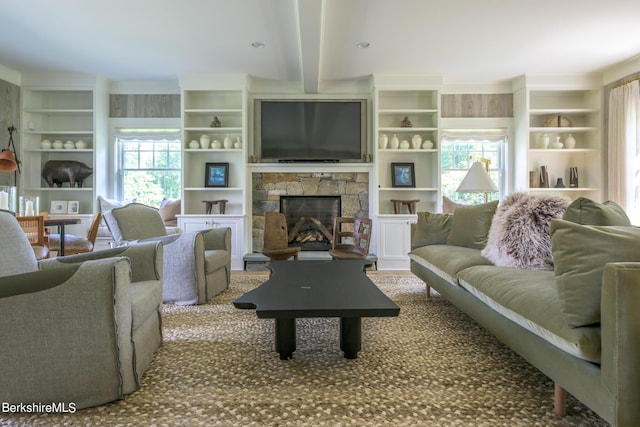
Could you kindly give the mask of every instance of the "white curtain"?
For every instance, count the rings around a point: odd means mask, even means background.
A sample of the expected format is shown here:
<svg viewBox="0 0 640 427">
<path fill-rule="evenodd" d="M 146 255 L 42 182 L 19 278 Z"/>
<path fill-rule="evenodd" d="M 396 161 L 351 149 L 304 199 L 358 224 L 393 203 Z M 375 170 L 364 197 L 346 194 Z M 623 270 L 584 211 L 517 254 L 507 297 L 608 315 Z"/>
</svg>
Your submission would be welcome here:
<svg viewBox="0 0 640 427">
<path fill-rule="evenodd" d="M 608 134 L 609 148 L 608 174 L 609 180 L 608 190 L 610 199 L 625 208 L 633 224 L 640 225 L 640 81 L 636 80 L 613 89 L 610 94 L 609 113 L 609 130 Z"/>
</svg>

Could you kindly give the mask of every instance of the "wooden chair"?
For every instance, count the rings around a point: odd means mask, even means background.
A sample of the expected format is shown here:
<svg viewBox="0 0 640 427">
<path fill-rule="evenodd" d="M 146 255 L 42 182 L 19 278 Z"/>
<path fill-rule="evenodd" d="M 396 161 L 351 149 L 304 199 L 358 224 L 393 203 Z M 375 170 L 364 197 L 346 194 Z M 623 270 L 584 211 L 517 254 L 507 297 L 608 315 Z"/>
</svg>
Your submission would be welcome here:
<svg viewBox="0 0 640 427">
<path fill-rule="evenodd" d="M 42 259 L 49 258 L 50 251 L 45 241 L 44 228 L 44 216 L 20 216 L 16 217 L 20 225 L 28 239 L 35 253 L 36 259 Z"/>
<path fill-rule="evenodd" d="M 262 253 L 270 258 L 271 261 L 282 260 L 286 260 L 292 257 L 297 260 L 301 247 L 288 247 L 288 232 L 285 215 L 281 213 L 271 211 L 265 213 L 264 242 Z"/>
<path fill-rule="evenodd" d="M 335 259 L 364 259 L 368 255 L 372 231 L 372 220 L 368 218 L 357 218 L 337 217 L 334 222 L 333 239 L 332 248 L 328 253 Z"/>
<path fill-rule="evenodd" d="M 86 237 L 77 236 L 72 234 L 65 233 L 65 256 L 81 253 L 92 252 L 94 248 L 99 226 L 103 215 L 99 212 L 94 215 L 94 216 Z M 49 250 L 60 251 L 60 234 L 49 234 L 48 239 Z"/>
</svg>

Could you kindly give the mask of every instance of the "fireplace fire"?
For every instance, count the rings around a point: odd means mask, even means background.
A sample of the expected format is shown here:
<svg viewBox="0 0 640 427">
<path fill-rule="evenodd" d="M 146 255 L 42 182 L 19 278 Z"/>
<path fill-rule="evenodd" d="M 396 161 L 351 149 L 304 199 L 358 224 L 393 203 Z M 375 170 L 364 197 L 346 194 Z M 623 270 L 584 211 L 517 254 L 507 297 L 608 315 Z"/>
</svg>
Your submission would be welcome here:
<svg viewBox="0 0 640 427">
<path fill-rule="evenodd" d="M 341 215 L 341 196 L 280 196 L 280 212 L 285 215 L 289 232 L 289 246 L 299 246 L 302 250 L 319 251 L 326 251 L 331 249 L 332 245 L 334 219 Z"/>
</svg>

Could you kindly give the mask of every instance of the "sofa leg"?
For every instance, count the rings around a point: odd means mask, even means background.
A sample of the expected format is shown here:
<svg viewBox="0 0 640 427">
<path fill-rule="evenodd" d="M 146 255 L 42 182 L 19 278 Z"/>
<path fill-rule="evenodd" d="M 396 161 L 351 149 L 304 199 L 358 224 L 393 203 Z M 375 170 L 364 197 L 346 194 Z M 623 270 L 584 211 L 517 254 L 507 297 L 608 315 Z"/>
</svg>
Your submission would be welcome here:
<svg viewBox="0 0 640 427">
<path fill-rule="evenodd" d="M 558 384 L 554 382 L 554 409 L 553 411 L 555 415 L 562 417 L 566 416 L 566 391 Z"/>
<path fill-rule="evenodd" d="M 430 293 L 431 288 L 430 287 L 427 283 L 426 288 L 426 298 L 429 299 L 430 299 L 431 294 Z"/>
</svg>

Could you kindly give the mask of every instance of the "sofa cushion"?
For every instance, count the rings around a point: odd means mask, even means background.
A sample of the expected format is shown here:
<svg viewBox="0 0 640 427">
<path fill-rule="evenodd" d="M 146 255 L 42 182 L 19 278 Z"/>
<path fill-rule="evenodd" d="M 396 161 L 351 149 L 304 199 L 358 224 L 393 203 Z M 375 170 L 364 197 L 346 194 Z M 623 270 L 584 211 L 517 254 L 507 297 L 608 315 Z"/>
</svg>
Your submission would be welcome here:
<svg viewBox="0 0 640 427">
<path fill-rule="evenodd" d="M 491 262 L 482 256 L 479 250 L 465 247 L 449 245 L 431 245 L 417 248 L 412 250 L 409 254 L 410 259 L 422 266 L 429 269 L 444 279 L 453 284 L 458 284 L 458 280 L 457 273 L 471 266 L 480 265 L 491 265 Z"/>
<path fill-rule="evenodd" d="M 441 214 L 426 212 L 417 212 L 417 222 L 414 228 L 411 238 L 411 243 L 412 247 L 417 247 L 435 244 L 446 244 L 449 233 L 451 229 L 453 216 L 449 214 Z"/>
<path fill-rule="evenodd" d="M 484 204 L 465 206 L 458 206 L 453 215 L 451 230 L 447 240 L 447 244 L 472 248 L 481 249 L 485 247 L 492 220 L 498 205 L 498 201 L 493 201 Z"/>
<path fill-rule="evenodd" d="M 481 254 L 498 266 L 528 269 L 538 269 L 553 270 L 553 262 L 549 230 L 551 218 L 561 218 L 570 202 L 569 198 L 561 196 L 551 196 L 523 193 L 513 193 L 500 204 L 493 218 L 486 245 Z"/>
<path fill-rule="evenodd" d="M 181 199 L 173 200 L 165 198 L 161 202 L 159 208 L 159 212 L 166 226 L 177 226 L 177 219 L 176 215 L 181 213 Z"/>
<path fill-rule="evenodd" d="M 556 279 L 553 271 L 515 269 L 511 268 L 490 266 L 475 266 L 462 271 L 458 274 L 460 285 L 499 313 L 543 339 L 572 355 L 596 363 L 600 363 L 601 347 L 600 327 L 596 326 L 573 328 L 568 325 L 564 317 L 556 288 Z"/>
<path fill-rule="evenodd" d="M 570 326 L 577 327 L 600 322 L 601 293 L 604 264 L 612 262 L 627 262 L 640 261 L 640 228 L 613 226 L 586 226 L 563 220 L 551 220 L 551 238 L 554 263 L 554 271 L 557 278 L 557 289 L 563 311 Z"/>
<path fill-rule="evenodd" d="M 599 203 L 584 197 L 579 197 L 569 205 L 562 219 L 576 223 L 586 225 L 617 226 L 629 226 L 631 223 L 627 215 L 622 207 L 612 201 L 607 201 L 603 203 Z"/>
</svg>

